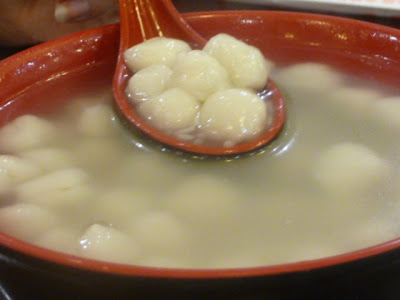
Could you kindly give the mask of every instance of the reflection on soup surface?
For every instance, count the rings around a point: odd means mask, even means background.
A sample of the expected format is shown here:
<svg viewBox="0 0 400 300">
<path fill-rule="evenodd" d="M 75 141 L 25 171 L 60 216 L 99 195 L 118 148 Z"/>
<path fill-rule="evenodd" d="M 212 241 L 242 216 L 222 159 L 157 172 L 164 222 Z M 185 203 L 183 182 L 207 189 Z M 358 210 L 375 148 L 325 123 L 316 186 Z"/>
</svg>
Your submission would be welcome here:
<svg viewBox="0 0 400 300">
<path fill-rule="evenodd" d="M 397 216 L 400 210 L 399 169 L 400 94 L 398 90 L 353 78 L 316 63 L 303 63 L 273 70 L 272 77 L 283 92 L 287 103 L 287 124 L 278 138 L 266 148 L 252 155 L 222 160 L 195 159 L 151 146 L 121 127 L 113 112 L 110 89 L 73 99 L 61 110 L 50 116 L 21 116 L 0 129 L 0 196 L 0 228 L 3 232 L 43 247 L 95 259 L 129 264 L 164 267 L 212 268 L 256 266 L 312 259 L 334 255 L 384 242 L 399 236 L 400 228 Z"/>
</svg>

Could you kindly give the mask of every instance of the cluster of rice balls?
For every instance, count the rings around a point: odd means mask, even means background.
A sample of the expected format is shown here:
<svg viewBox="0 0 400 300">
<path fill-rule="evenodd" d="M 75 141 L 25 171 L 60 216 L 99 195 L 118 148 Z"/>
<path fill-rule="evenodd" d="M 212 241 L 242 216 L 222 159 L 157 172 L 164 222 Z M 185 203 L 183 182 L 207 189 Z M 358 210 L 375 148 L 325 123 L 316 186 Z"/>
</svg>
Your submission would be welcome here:
<svg viewBox="0 0 400 300">
<path fill-rule="evenodd" d="M 152 38 L 127 50 L 124 54 L 127 66 L 134 75 L 130 78 L 126 92 L 142 118 L 159 130 L 183 140 L 190 141 L 196 144 L 209 144 L 228 147 L 257 138 L 267 127 L 269 116 L 266 103 L 258 94 L 266 85 L 272 64 L 266 60 L 260 50 L 226 34 L 218 34 L 209 40 L 202 50 L 193 50 L 185 41 L 163 37 Z"/>
</svg>

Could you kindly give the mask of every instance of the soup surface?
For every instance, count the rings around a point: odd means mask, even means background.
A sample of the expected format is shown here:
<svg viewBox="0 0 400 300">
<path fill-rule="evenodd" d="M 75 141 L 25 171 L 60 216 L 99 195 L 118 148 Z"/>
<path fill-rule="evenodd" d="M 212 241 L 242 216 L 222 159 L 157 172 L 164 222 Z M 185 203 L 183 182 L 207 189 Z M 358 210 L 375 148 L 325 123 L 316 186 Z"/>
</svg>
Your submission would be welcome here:
<svg viewBox="0 0 400 300">
<path fill-rule="evenodd" d="M 280 136 L 266 148 L 255 153 L 238 158 L 220 159 L 205 159 L 187 156 L 153 146 L 122 127 L 113 112 L 110 88 L 73 99 L 54 115 L 38 116 L 26 115 L 16 119 L 0 129 L 0 195 L 0 230 L 15 237 L 54 250 L 105 261 L 148 266 L 190 268 L 225 268 L 267 265 L 327 257 L 381 243 L 399 236 L 399 170 L 400 94 L 398 90 L 348 76 L 323 65 L 311 62 L 274 69 L 272 77 L 283 92 L 287 103 L 287 123 Z"/>
</svg>

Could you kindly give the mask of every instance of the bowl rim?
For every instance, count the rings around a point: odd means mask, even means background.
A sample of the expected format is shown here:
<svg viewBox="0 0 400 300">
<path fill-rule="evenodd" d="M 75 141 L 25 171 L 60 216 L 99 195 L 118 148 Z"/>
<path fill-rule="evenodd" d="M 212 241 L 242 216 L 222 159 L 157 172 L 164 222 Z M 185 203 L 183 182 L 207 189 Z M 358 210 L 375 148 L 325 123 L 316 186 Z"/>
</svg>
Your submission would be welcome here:
<svg viewBox="0 0 400 300">
<path fill-rule="evenodd" d="M 312 260 L 253 267 L 210 269 L 190 269 L 168 268 L 150 267 L 134 265 L 129 265 L 100 261 L 63 253 L 40 247 L 18 239 L 4 233 L 0 232 L 0 245 L 20 253 L 48 262 L 63 266 L 81 270 L 119 275 L 152 278 L 187 279 L 211 279 L 255 277 L 302 272 L 336 266 L 369 258 L 400 248 L 400 237 L 392 240 L 358 250 L 332 256 Z M 382 25 L 341 17 L 310 13 L 279 11 L 250 10 L 228 11 L 213 11 L 184 13 L 184 18 L 195 19 L 213 16 L 248 16 L 271 15 L 294 18 L 301 17 L 310 19 L 327 20 L 344 24 L 359 24 L 364 27 L 384 30 L 400 37 L 400 30 Z M 44 54 L 43 49 L 50 49 L 77 39 L 84 39 L 94 35 L 100 35 L 106 30 L 118 35 L 119 29 L 118 23 L 99 27 L 76 33 L 31 47 L 0 61 L 0 71 L 4 73 L 22 63 L 29 57 Z"/>
</svg>

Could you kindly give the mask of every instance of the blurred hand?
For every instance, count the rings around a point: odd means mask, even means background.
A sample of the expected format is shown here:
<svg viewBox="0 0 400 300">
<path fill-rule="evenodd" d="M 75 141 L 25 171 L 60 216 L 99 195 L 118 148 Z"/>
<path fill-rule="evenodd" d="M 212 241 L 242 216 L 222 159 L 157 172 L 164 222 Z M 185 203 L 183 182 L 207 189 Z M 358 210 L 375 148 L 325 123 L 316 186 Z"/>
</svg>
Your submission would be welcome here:
<svg viewBox="0 0 400 300">
<path fill-rule="evenodd" d="M 0 44 L 8 46 L 17 46 L 34 44 L 55 38 L 70 33 L 118 21 L 118 0 L 0 0 Z"/>
</svg>

